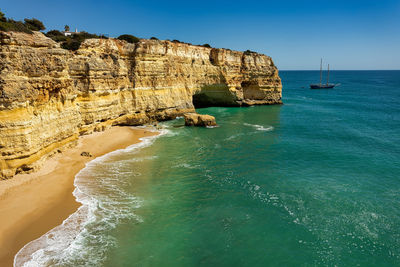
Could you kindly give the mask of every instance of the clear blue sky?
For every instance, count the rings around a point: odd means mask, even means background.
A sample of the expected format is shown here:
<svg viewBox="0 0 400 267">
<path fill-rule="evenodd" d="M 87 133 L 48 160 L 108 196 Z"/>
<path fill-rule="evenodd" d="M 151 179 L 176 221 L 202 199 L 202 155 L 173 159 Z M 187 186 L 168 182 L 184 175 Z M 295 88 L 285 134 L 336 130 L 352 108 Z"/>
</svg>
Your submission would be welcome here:
<svg viewBox="0 0 400 267">
<path fill-rule="evenodd" d="M 62 29 L 66 23 L 73 29 L 84 30 L 90 32 L 107 34 L 115 37 L 121 34 L 128 33 L 144 38 L 154 36 L 160 39 L 175 39 L 196 44 L 208 43 L 215 47 L 229 48 L 242 51 L 248 49 L 271 55 L 279 69 L 319 69 L 319 60 L 322 56 L 325 62 L 329 62 L 333 69 L 400 69 L 400 0 L 341 0 L 317 1 L 313 0 L 235 1 L 213 1 L 209 0 L 193 1 L 109 0 L 72 0 L 68 1 L 46 0 L 1 0 L 0 9 L 9 17 L 20 20 L 26 17 L 34 17 L 43 21 L 47 29 Z"/>
</svg>

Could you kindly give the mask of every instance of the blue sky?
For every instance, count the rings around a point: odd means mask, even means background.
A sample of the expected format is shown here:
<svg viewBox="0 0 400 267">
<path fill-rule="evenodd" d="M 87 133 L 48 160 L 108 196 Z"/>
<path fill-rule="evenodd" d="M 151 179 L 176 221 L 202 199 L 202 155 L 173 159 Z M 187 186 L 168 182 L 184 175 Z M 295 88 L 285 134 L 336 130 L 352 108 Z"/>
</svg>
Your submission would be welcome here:
<svg viewBox="0 0 400 267">
<path fill-rule="evenodd" d="M 47 29 L 62 29 L 66 23 L 73 29 L 84 30 L 89 32 L 106 34 L 116 37 L 121 34 L 127 33 L 146 38 L 153 36 L 163 39 L 175 39 L 196 44 L 208 43 L 214 47 L 229 48 L 236 50 L 252 50 L 270 55 L 278 67 L 283 70 L 318 69 L 320 57 L 324 58 L 324 62 L 330 63 L 332 69 L 400 69 L 400 0 L 381 0 L 313 1 L 309 0 L 241 1 L 213 1 L 209 0 L 195 1 L 172 1 L 85 0 L 60 1 L 56 0 L 1 0 L 0 9 L 9 17 L 20 20 L 26 17 L 34 17 L 43 21 Z"/>
</svg>

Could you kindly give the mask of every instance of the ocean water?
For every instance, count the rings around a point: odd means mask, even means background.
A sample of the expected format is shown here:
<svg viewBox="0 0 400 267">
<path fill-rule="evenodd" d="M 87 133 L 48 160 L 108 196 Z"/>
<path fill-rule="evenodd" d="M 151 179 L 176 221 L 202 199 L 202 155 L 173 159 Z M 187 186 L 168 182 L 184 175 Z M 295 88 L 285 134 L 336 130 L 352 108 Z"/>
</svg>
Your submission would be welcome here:
<svg viewBox="0 0 400 267">
<path fill-rule="evenodd" d="M 312 71 L 281 71 L 284 105 L 243 108 L 216 107 L 197 110 L 216 117 L 219 127 L 210 129 L 183 127 L 183 119 L 162 123 L 162 134 L 156 138 L 147 138 L 141 144 L 109 154 L 90 163 L 76 177 L 74 194 L 83 206 L 60 226 L 24 247 L 15 258 L 15 265 L 36 266 L 339 266 L 400 266 L 400 71 L 331 71 L 331 82 L 342 84 L 333 90 L 309 90 L 308 85 L 319 80 L 319 73 Z"/>
</svg>

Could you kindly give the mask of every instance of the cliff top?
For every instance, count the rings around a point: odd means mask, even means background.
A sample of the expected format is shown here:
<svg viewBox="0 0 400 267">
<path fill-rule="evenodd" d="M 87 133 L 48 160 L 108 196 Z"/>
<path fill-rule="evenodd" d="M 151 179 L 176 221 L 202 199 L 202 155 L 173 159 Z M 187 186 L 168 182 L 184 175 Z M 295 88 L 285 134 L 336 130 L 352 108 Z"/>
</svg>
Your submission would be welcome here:
<svg viewBox="0 0 400 267">
<path fill-rule="evenodd" d="M 150 39 L 139 39 L 139 41 L 135 43 L 131 43 L 126 41 L 115 38 L 109 38 L 105 39 L 99 38 L 88 38 L 90 39 L 85 39 L 77 50 L 83 51 L 86 50 L 118 50 L 122 52 L 121 50 L 133 50 L 137 44 L 147 45 L 162 44 L 168 44 L 177 47 L 195 47 L 202 50 L 209 51 L 215 49 L 225 51 L 228 53 L 239 55 L 244 55 L 264 56 L 270 59 L 270 57 L 260 53 L 248 50 L 244 51 L 237 51 L 225 48 L 215 48 L 203 45 L 194 45 L 189 43 L 181 42 L 176 40 L 172 41 L 168 40 Z M 26 46 L 34 47 L 63 48 L 60 44 L 39 31 L 34 31 L 30 33 L 10 31 L 6 32 L 0 30 L 0 44 L 3 45 Z"/>
</svg>

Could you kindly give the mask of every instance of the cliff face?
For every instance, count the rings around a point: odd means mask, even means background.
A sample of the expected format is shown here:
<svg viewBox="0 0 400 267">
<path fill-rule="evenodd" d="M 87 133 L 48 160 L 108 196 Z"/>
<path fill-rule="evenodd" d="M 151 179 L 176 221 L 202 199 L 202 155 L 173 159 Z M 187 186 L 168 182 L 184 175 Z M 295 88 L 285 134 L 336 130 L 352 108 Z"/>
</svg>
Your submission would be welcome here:
<svg viewBox="0 0 400 267">
<path fill-rule="evenodd" d="M 143 40 L 135 45 L 113 39 L 87 39 L 75 53 L 63 49 L 55 42 L 38 32 L 31 35 L 22 33 L 0 32 L 0 178 L 8 178 L 19 172 L 29 171 L 38 166 L 45 157 L 63 147 L 74 143 L 79 135 L 102 130 L 113 125 L 140 125 L 151 121 L 172 119 L 187 112 L 194 112 L 194 106 L 210 106 L 214 105 L 235 106 L 257 104 L 274 104 L 281 103 L 281 83 L 277 70 L 270 57 L 255 53 L 245 53 L 223 49 L 214 49 L 167 41 Z"/>
</svg>

